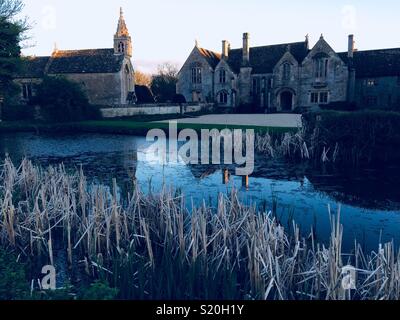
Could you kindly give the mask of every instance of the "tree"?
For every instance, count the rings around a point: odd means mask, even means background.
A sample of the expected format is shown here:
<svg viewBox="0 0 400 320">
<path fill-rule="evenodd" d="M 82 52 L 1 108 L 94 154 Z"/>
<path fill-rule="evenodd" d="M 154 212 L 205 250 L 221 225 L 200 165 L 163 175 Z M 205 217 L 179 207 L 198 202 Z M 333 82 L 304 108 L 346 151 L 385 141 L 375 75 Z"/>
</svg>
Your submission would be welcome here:
<svg viewBox="0 0 400 320">
<path fill-rule="evenodd" d="M 42 115 L 47 121 L 60 122 L 79 121 L 89 119 L 95 119 L 100 117 L 100 113 L 98 109 L 90 105 L 86 95 L 79 84 L 68 80 L 62 77 L 45 77 L 42 83 L 37 86 L 37 93 L 31 102 L 40 106 Z"/>
<path fill-rule="evenodd" d="M 21 65 L 21 58 L 20 60 L 21 49 L 20 42 L 25 39 L 23 34 L 29 29 L 26 20 L 19 20 L 15 18 L 23 10 L 23 4 L 21 0 L 0 0 L 0 97 L 4 97 L 7 103 L 17 91 L 17 87 L 13 82 L 13 78 L 15 74 L 19 69 Z"/>
<path fill-rule="evenodd" d="M 142 72 L 138 70 L 135 70 L 135 84 L 137 85 L 150 87 L 151 85 L 152 80 L 152 76 L 148 74 Z"/>
<path fill-rule="evenodd" d="M 153 76 L 151 87 L 153 93 L 156 98 L 156 102 L 171 102 L 176 94 L 176 85 L 178 80 L 177 76 L 178 72 L 178 69 L 176 65 L 169 63 L 165 63 L 158 66 L 158 70 L 157 74 Z"/>
</svg>

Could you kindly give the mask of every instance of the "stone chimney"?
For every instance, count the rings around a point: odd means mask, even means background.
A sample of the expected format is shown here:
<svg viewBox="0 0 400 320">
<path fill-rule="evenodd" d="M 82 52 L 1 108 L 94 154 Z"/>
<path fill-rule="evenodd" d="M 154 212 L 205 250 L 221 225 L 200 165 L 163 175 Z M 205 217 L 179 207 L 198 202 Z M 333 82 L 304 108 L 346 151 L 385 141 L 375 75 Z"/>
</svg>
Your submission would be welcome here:
<svg viewBox="0 0 400 320">
<path fill-rule="evenodd" d="M 352 34 L 348 36 L 348 58 L 353 58 L 354 56 L 355 47 L 354 44 L 355 44 L 354 39 L 354 35 Z"/>
<path fill-rule="evenodd" d="M 245 66 L 249 65 L 250 61 L 250 47 L 249 42 L 250 38 L 249 33 L 244 33 L 243 36 L 243 61 L 242 61 Z"/>
<path fill-rule="evenodd" d="M 229 56 L 230 48 L 230 44 L 227 40 L 223 40 L 222 43 L 222 57 L 223 59 L 227 59 Z"/>
</svg>

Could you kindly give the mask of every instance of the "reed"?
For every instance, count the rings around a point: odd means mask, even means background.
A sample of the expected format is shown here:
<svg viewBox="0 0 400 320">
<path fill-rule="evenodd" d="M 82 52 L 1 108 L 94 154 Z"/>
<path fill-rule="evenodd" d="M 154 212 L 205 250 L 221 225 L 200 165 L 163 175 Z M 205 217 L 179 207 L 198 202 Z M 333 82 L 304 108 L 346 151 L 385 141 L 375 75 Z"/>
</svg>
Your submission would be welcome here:
<svg viewBox="0 0 400 320">
<path fill-rule="evenodd" d="M 376 252 L 364 253 L 359 245 L 355 244 L 353 251 L 344 253 L 342 249 L 343 228 L 340 224 L 340 212 L 331 213 L 331 231 L 330 242 L 326 244 L 317 244 L 312 231 L 309 239 L 304 239 L 295 223 L 286 230 L 271 212 L 259 212 L 255 207 L 243 206 L 234 190 L 229 196 L 220 195 L 215 209 L 205 204 L 188 210 L 184 196 L 165 186 L 160 193 L 143 194 L 138 185 L 127 195 L 119 194 L 115 180 L 111 189 L 101 186 L 88 186 L 82 170 L 68 175 L 63 166 L 40 169 L 25 159 L 18 168 L 6 159 L 0 173 L 0 245 L 5 248 L 13 247 L 23 260 L 58 264 L 56 251 L 63 251 L 68 260 L 67 277 L 71 283 L 84 278 L 88 281 L 106 280 L 119 291 L 119 299 L 277 299 L 281 300 L 304 299 L 308 300 L 327 299 L 333 300 L 348 299 L 400 299 L 400 253 L 396 251 L 393 243 L 381 244 Z M 351 263 L 357 270 L 356 290 L 346 291 L 341 285 L 343 267 Z"/>
</svg>

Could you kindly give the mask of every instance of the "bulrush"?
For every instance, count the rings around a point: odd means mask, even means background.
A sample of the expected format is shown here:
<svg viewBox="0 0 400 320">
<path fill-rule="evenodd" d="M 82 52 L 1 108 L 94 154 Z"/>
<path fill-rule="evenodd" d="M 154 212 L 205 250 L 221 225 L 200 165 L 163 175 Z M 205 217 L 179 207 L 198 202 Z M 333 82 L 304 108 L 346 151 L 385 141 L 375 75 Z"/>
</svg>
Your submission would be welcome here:
<svg viewBox="0 0 400 320">
<path fill-rule="evenodd" d="M 33 267 L 51 263 L 59 268 L 58 252 L 67 257 L 70 268 L 61 268 L 71 283 L 87 278 L 93 281 L 100 278 L 109 280 L 110 285 L 119 289 L 119 299 L 304 299 L 400 299 L 400 259 L 392 243 L 379 245 L 377 252 L 363 253 L 361 247 L 355 243 L 353 252 L 346 254 L 342 252 L 342 241 L 343 229 L 340 223 L 340 210 L 335 217 L 331 212 L 331 234 L 329 244 L 317 244 L 313 231 L 307 240 L 302 238 L 298 227 L 294 224 L 290 231 L 284 229 L 270 213 L 257 211 L 254 206 L 241 205 L 235 190 L 229 196 L 221 195 L 215 208 L 205 205 L 188 207 L 182 194 L 164 186 L 160 193 L 143 194 L 137 185 L 126 195 L 119 191 L 115 180 L 111 188 L 100 186 L 88 186 L 82 171 L 68 174 L 63 166 L 41 169 L 25 159 L 17 169 L 8 158 L 0 171 L 0 245 L 4 248 L 13 248 L 23 261 L 33 261 Z"/>
</svg>

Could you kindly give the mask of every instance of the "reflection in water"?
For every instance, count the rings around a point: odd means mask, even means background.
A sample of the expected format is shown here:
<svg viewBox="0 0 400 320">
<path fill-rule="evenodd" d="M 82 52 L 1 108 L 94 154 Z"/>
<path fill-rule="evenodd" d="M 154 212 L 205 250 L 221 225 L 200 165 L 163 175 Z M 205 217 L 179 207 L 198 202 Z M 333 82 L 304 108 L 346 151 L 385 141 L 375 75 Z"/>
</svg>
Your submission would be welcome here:
<svg viewBox="0 0 400 320">
<path fill-rule="evenodd" d="M 234 187 L 239 193 L 239 198 L 248 205 L 258 205 L 262 209 L 272 210 L 276 203 L 277 208 L 274 213 L 281 223 L 288 225 L 294 218 L 306 236 L 313 225 L 316 229 L 316 234 L 319 241 L 327 241 L 330 227 L 327 208 L 329 204 L 335 211 L 341 204 L 341 220 L 344 225 L 344 243 L 346 248 L 352 248 L 355 237 L 369 249 L 376 249 L 379 240 L 388 241 L 393 239 L 400 245 L 400 197 L 397 182 L 400 176 L 398 168 L 387 168 L 382 172 L 372 171 L 348 172 L 344 170 L 335 171 L 323 170 L 318 171 L 312 170 L 305 165 L 294 165 L 279 161 L 266 160 L 262 155 L 255 155 L 255 173 L 249 177 L 234 176 L 234 166 L 204 165 L 185 165 L 182 161 L 172 164 L 159 164 L 159 159 L 149 152 L 150 143 L 141 137 L 88 134 L 84 135 L 54 136 L 27 134 L 8 134 L 0 136 L 0 156 L 4 157 L 8 153 L 16 163 L 26 156 L 38 164 L 44 165 L 64 163 L 67 169 L 72 170 L 82 167 L 90 182 L 111 184 L 114 177 L 118 183 L 127 192 L 135 180 L 144 192 L 159 190 L 164 183 L 180 189 L 187 197 L 188 208 L 192 203 L 201 204 L 203 200 L 214 206 L 220 193 L 229 193 Z"/>
</svg>

